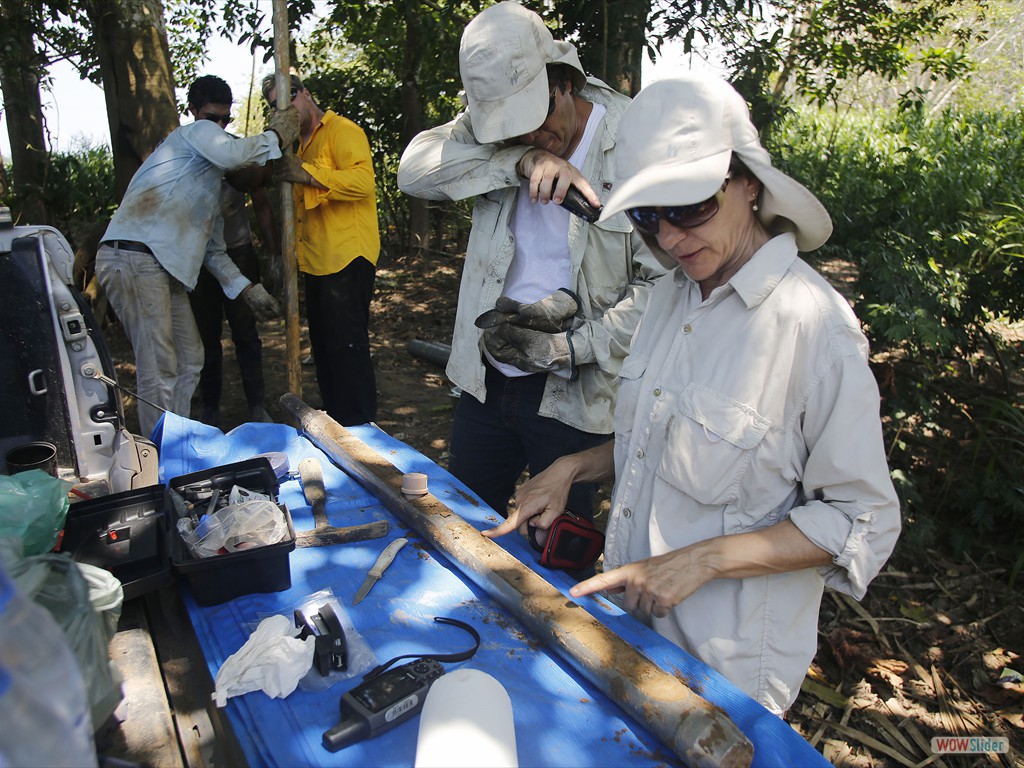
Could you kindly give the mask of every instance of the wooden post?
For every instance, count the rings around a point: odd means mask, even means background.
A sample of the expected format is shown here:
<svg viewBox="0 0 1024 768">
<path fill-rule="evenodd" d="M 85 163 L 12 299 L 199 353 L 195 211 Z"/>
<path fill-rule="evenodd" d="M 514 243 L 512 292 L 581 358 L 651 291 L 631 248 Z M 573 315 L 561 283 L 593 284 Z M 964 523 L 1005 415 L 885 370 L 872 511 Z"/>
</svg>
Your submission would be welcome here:
<svg viewBox="0 0 1024 768">
<path fill-rule="evenodd" d="M 281 241 L 283 269 L 285 324 L 286 336 L 286 351 L 289 391 L 301 395 L 300 327 L 298 305 L 296 241 L 295 231 L 294 202 L 291 183 L 281 182 Z M 290 106 L 290 73 L 288 17 L 286 0 L 273 0 L 274 57 L 275 61 L 275 83 L 277 99 L 276 107 L 283 110 Z M 292 152 L 292 147 L 282 147 L 282 154 L 287 155 Z"/>
<path fill-rule="evenodd" d="M 669 674 L 497 544 L 481 535 L 479 531 L 430 494 L 419 498 L 406 498 L 401 492 L 403 474 L 388 461 L 323 412 L 313 409 L 290 392 L 280 397 L 280 406 L 298 419 L 303 433 L 338 465 L 454 563 L 461 570 L 633 718 L 646 726 L 689 766 L 749 767 L 753 756 L 752 745 L 724 710 L 704 700 L 675 676 Z"/>
</svg>

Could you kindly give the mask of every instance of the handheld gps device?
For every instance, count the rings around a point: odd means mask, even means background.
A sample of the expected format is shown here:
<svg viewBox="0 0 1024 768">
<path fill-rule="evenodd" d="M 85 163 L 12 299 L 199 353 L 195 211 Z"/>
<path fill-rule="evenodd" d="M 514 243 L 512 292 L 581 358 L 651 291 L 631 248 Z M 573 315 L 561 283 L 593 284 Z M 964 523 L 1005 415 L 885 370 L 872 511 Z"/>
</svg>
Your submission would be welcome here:
<svg viewBox="0 0 1024 768">
<path fill-rule="evenodd" d="M 412 654 L 395 657 L 371 670 L 364 677 L 364 682 L 342 695 L 339 705 L 340 721 L 322 734 L 322 745 L 327 751 L 335 752 L 354 743 L 376 736 L 410 719 L 422 709 L 426 694 L 433 682 L 445 673 L 440 661 L 457 662 L 471 658 L 480 646 L 480 634 L 470 625 L 452 618 L 434 617 L 435 622 L 456 626 L 468 632 L 475 640 L 473 647 L 460 652 L 444 654 Z M 392 664 L 400 659 L 422 656 L 400 666 L 391 668 Z"/>
<path fill-rule="evenodd" d="M 374 677 L 342 695 L 339 706 L 341 719 L 339 723 L 322 735 L 323 746 L 329 751 L 334 752 L 353 743 L 375 736 L 396 726 L 412 717 L 422 709 L 426 694 L 432 683 L 444 673 L 442 665 L 434 659 L 419 659 L 386 671 Z"/>
</svg>

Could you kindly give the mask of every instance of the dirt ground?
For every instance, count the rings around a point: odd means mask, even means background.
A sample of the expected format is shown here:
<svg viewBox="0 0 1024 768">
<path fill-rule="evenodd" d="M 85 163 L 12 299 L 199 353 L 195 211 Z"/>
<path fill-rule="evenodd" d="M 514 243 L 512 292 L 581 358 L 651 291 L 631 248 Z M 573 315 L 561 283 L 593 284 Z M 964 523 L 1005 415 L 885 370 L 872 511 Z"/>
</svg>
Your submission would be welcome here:
<svg viewBox="0 0 1024 768">
<path fill-rule="evenodd" d="M 900 547 L 860 604 L 834 592 L 825 593 L 819 626 L 819 650 L 801 695 L 787 719 L 835 765 L 862 768 L 874 766 L 1024 766 L 1024 678 L 1011 674 L 1024 672 L 1024 614 L 1019 595 L 1007 589 L 1008 571 L 989 562 L 952 562 L 936 552 L 909 552 Z M 373 310 L 372 340 L 379 395 L 378 426 L 444 466 L 452 414 L 456 400 L 441 365 L 410 354 L 407 343 L 412 339 L 448 343 L 453 325 L 459 274 L 459 260 L 437 252 L 417 257 L 382 255 Z M 269 413 L 284 421 L 277 399 L 288 387 L 283 321 L 262 324 Z M 1007 737 L 1011 752 L 966 756 L 933 754 L 931 737 L 947 735 Z M 221 405 L 222 429 L 228 430 L 245 421 L 247 411 L 229 339 L 225 335 L 225 389 Z M 130 351 L 116 326 L 108 332 L 122 385 L 135 388 Z M 303 366 L 303 400 L 316 408 L 320 403 L 312 366 Z M 838 268 L 830 276 L 839 285 L 850 277 Z M 134 402 L 126 398 L 129 424 L 134 417 Z M 303 357 L 309 354 L 308 341 L 303 335 Z"/>
</svg>

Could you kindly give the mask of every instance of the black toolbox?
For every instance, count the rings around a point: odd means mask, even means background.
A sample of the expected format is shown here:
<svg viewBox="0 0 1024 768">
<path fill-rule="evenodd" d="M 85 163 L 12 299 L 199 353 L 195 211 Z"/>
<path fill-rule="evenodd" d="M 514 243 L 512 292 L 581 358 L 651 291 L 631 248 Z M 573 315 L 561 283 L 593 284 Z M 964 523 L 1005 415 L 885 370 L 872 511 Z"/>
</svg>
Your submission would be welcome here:
<svg viewBox="0 0 1024 768">
<path fill-rule="evenodd" d="M 155 485 L 70 504 L 60 549 L 77 561 L 107 569 L 121 581 L 125 600 L 168 585 L 173 581 L 169 553 L 169 527 L 164 485 Z"/>
<path fill-rule="evenodd" d="M 170 480 L 168 487 L 179 492 L 190 486 L 203 485 L 226 494 L 236 485 L 269 496 L 283 512 L 288 529 L 288 536 L 279 543 L 203 558 L 194 558 L 177 532 L 177 518 L 171 505 L 170 525 L 172 530 L 170 551 L 173 568 L 188 584 L 197 603 L 204 606 L 218 604 L 248 593 L 281 591 L 291 587 L 290 555 L 296 544 L 295 530 L 287 507 L 277 502 L 279 482 L 269 460 L 265 456 L 190 473 Z"/>
</svg>

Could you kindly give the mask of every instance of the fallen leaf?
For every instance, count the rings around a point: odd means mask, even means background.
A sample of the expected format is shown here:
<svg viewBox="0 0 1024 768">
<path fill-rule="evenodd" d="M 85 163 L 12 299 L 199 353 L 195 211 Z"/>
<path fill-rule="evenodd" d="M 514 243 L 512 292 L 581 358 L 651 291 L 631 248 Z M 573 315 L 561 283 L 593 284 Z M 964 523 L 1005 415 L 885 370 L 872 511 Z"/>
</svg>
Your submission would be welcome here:
<svg viewBox="0 0 1024 768">
<path fill-rule="evenodd" d="M 867 669 L 868 674 L 882 680 L 894 688 L 902 688 L 903 684 L 903 680 L 902 675 L 908 670 L 909 666 L 906 662 L 898 659 L 886 659 L 875 659 Z"/>
<path fill-rule="evenodd" d="M 864 671 L 879 654 L 879 648 L 872 635 L 845 627 L 836 629 L 828 635 L 829 646 L 838 664 L 845 670 Z"/>
<path fill-rule="evenodd" d="M 919 604 L 915 604 L 901 603 L 899 607 L 899 611 L 902 616 L 918 623 L 926 623 L 930 620 L 928 612 L 924 606 Z"/>
</svg>

